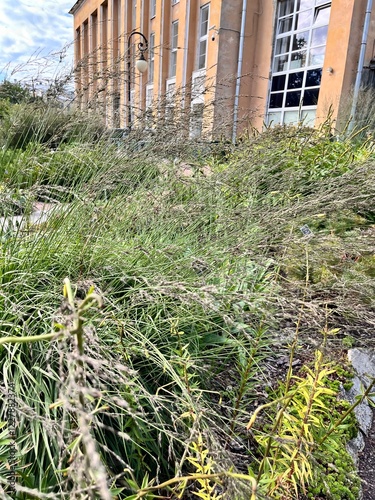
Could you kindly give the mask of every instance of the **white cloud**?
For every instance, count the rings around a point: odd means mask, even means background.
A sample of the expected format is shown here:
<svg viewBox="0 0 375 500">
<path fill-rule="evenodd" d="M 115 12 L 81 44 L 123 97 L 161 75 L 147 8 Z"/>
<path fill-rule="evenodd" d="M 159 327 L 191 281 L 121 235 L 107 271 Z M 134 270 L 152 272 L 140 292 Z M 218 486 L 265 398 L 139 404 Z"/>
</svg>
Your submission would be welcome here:
<svg viewBox="0 0 375 500">
<path fill-rule="evenodd" d="M 76 1 L 74 0 L 0 0 L 0 78 L 18 79 L 43 78 L 51 78 L 71 68 L 73 59 L 73 17 L 67 13 Z"/>
</svg>

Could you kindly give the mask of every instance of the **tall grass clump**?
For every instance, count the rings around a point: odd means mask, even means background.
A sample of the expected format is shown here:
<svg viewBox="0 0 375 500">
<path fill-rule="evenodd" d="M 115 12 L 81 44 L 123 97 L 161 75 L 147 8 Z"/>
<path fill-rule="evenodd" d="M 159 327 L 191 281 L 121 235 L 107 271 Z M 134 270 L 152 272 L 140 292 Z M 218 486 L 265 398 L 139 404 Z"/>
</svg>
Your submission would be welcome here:
<svg viewBox="0 0 375 500">
<path fill-rule="evenodd" d="M 246 138 L 224 157 L 213 155 L 201 143 L 192 151 L 180 144 L 178 159 L 163 150 L 163 138 L 154 137 L 140 145 L 136 132 L 118 142 L 73 112 L 53 109 L 61 121 L 54 122 L 45 109 L 38 129 L 32 129 L 33 103 L 12 109 L 2 124 L 3 147 L 0 158 L 0 196 L 3 202 L 0 263 L 0 341 L 1 389 L 4 399 L 14 383 L 17 413 L 16 450 L 17 498 L 191 498 L 222 499 L 264 498 L 277 492 L 278 498 L 303 498 L 317 491 L 330 497 L 313 472 L 317 460 L 321 471 L 326 465 L 318 443 L 332 445 L 332 441 L 319 435 L 306 458 L 311 473 L 301 477 L 293 473 L 300 455 L 282 471 L 268 466 L 277 462 L 276 444 L 286 433 L 288 408 L 295 412 L 302 400 L 294 398 L 298 388 L 308 391 L 306 406 L 315 410 L 316 395 L 314 381 L 318 379 L 340 418 L 340 404 L 331 385 L 338 376 L 328 349 L 342 357 L 342 339 L 351 336 L 358 345 L 366 342 L 374 319 L 370 307 L 374 289 L 374 263 L 370 248 L 373 236 L 374 156 L 372 140 L 361 141 L 343 137 L 333 141 L 327 126 L 317 129 L 280 127 Z M 309 439 L 298 427 L 287 435 L 292 449 Z M 287 399 L 282 420 L 272 413 L 275 401 Z M 7 457 L 6 425 L 0 424 L 0 450 Z M 328 325 L 337 332 L 330 340 L 315 335 Z M 0 470 L 0 485 L 7 491 L 7 463 Z M 49 215 L 38 221 L 31 217 L 40 206 Z M 5 216 L 22 216 L 17 226 L 6 223 Z M 7 405 L 2 406 L 0 421 L 7 422 Z M 342 451 L 346 439 L 340 434 L 338 449 Z M 258 408 L 272 408 L 266 416 Z M 247 424 L 255 412 L 255 426 Z M 24 126 L 14 118 L 23 115 Z M 300 231 L 308 225 L 309 237 Z"/>
</svg>

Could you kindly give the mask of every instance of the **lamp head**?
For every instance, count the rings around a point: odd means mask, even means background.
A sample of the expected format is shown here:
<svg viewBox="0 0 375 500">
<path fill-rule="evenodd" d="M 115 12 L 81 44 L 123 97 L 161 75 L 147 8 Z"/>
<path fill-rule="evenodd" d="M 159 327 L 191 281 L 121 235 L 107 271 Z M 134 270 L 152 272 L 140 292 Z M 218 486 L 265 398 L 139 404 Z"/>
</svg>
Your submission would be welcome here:
<svg viewBox="0 0 375 500">
<path fill-rule="evenodd" d="M 140 58 L 137 60 L 135 65 L 137 69 L 140 73 L 144 73 L 147 69 L 148 68 L 148 64 L 144 57 L 143 53 L 141 53 Z"/>
</svg>

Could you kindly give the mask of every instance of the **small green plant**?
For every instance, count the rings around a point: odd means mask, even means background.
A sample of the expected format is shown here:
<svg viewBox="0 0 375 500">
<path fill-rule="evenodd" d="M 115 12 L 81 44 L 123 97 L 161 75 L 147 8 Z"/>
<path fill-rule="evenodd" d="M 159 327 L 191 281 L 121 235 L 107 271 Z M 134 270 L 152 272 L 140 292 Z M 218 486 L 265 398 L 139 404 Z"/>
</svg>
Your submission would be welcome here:
<svg viewBox="0 0 375 500">
<path fill-rule="evenodd" d="M 250 346 L 238 345 L 237 365 L 236 366 L 239 377 L 238 387 L 234 391 L 233 412 L 230 421 L 230 429 L 227 440 L 227 444 L 235 434 L 239 414 L 243 411 L 252 395 L 254 388 L 254 382 L 256 379 L 256 373 L 263 356 L 265 356 L 267 351 L 266 329 L 260 326 L 252 332 L 252 336 Z"/>
<path fill-rule="evenodd" d="M 355 340 L 351 335 L 347 335 L 342 339 L 342 343 L 343 347 L 348 348 L 348 349 L 352 348 L 355 342 Z"/>
<path fill-rule="evenodd" d="M 192 390 L 198 387 L 197 377 L 192 369 L 195 363 L 191 360 L 191 356 L 189 350 L 189 343 L 183 343 L 184 337 L 184 331 L 178 329 L 178 320 L 171 320 L 171 334 L 173 338 L 177 339 L 177 345 L 172 353 L 171 363 L 175 368 L 176 371 L 180 376 L 189 394 L 191 394 Z"/>
<path fill-rule="evenodd" d="M 324 401 L 324 396 L 333 395 L 333 391 L 325 387 L 324 380 L 334 371 L 323 364 L 323 354 L 318 350 L 313 370 L 305 366 L 306 376 L 302 377 L 292 376 L 290 387 L 286 390 L 281 386 L 282 396 L 277 397 L 269 406 L 279 403 L 281 407 L 274 417 L 275 421 L 265 432 L 256 432 L 256 439 L 262 450 L 266 451 L 259 465 L 258 479 L 261 484 L 267 484 L 268 494 L 275 498 L 298 498 L 300 488 L 305 494 L 313 476 L 311 460 L 312 445 L 318 440 L 321 430 L 322 415 L 327 418 L 330 412 Z M 259 408 L 247 426 L 249 430 L 253 427 L 254 417 L 258 412 Z"/>
<path fill-rule="evenodd" d="M 248 429 L 252 429 L 259 413 L 276 405 L 280 408 L 275 413 L 271 413 L 273 422 L 255 430 L 254 434 L 263 456 L 259 463 L 257 479 L 261 487 L 266 487 L 268 493 L 272 498 L 295 499 L 302 493 L 310 498 L 320 494 L 336 499 L 356 500 L 359 490 L 360 481 L 354 470 L 353 462 L 345 447 L 346 442 L 355 436 L 357 428 L 353 410 L 358 401 L 354 405 L 338 400 L 339 384 L 335 379 L 337 371 L 333 364 L 325 362 L 322 351 L 316 351 L 313 369 L 304 365 L 300 376 L 292 376 L 287 391 L 284 384 L 279 387 L 271 402 L 258 407 L 248 424 Z M 366 398 L 374 383 L 373 381 L 359 400 Z"/>
</svg>

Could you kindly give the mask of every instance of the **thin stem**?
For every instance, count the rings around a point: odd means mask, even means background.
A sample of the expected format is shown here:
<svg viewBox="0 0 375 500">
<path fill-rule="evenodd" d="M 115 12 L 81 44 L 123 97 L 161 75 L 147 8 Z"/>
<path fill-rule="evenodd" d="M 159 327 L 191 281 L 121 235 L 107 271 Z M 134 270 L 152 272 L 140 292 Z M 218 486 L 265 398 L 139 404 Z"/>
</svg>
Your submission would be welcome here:
<svg viewBox="0 0 375 500">
<path fill-rule="evenodd" d="M 252 482 L 252 494 L 250 500 L 256 500 L 257 483 L 255 479 L 251 476 L 243 474 L 232 473 L 230 472 L 224 471 L 219 473 L 205 474 L 193 474 L 190 476 L 186 476 L 176 477 L 168 480 L 160 484 L 155 486 L 151 486 L 141 489 L 137 494 L 137 499 L 144 497 L 148 493 L 160 489 L 166 488 L 176 483 L 183 482 L 194 481 L 198 479 L 208 480 L 209 479 L 219 479 L 225 477 L 230 477 L 236 479 L 240 479 Z"/>
<path fill-rule="evenodd" d="M 51 333 L 49 334 L 43 334 L 35 336 L 17 337 L 13 336 L 0 338 L 0 345 L 7 344 L 7 343 L 12 344 L 20 343 L 21 344 L 26 343 L 30 343 L 42 341 L 48 341 L 53 339 L 57 339 L 61 338 L 64 334 L 65 333 Z"/>
</svg>

